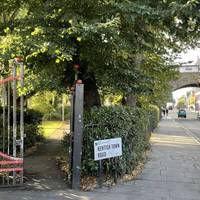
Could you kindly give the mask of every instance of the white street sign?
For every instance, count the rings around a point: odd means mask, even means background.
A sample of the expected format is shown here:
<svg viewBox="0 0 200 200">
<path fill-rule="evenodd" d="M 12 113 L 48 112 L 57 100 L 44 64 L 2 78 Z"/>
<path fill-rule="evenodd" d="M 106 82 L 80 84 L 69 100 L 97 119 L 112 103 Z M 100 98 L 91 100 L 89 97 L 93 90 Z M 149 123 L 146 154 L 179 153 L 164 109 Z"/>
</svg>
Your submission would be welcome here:
<svg viewBox="0 0 200 200">
<path fill-rule="evenodd" d="M 97 160 L 107 159 L 108 158 L 120 156 L 122 155 L 122 142 L 121 138 L 115 138 L 113 139 L 109 139 L 94 141 L 94 159 Z"/>
</svg>

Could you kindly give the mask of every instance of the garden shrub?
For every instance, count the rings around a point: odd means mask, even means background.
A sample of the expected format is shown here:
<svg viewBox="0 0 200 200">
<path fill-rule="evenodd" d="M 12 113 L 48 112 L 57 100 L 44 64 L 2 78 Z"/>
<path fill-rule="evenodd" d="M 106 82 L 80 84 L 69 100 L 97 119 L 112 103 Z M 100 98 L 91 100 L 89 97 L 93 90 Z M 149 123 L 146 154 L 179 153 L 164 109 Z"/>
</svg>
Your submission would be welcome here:
<svg viewBox="0 0 200 200">
<path fill-rule="evenodd" d="M 44 121 L 49 120 L 62 120 L 62 109 L 63 103 L 64 103 L 65 111 L 65 119 L 69 119 L 69 112 L 70 108 L 71 107 L 67 106 L 68 99 L 68 95 L 65 94 L 64 97 L 64 102 L 63 101 L 62 103 L 63 94 L 60 94 L 55 91 L 42 91 L 44 92 L 39 92 L 30 98 L 28 102 L 29 108 L 31 108 L 42 113 L 43 115 L 43 119 Z"/>
<path fill-rule="evenodd" d="M 26 148 L 33 146 L 38 142 L 40 142 L 44 140 L 41 128 L 39 128 L 39 124 L 41 123 L 43 117 L 41 113 L 32 109 L 26 109 L 24 113 L 24 132 L 26 136 L 24 140 L 25 145 L 25 149 Z M 2 134 L 3 132 L 3 124 L 2 109 L 0 109 L 0 123 L 1 121 L 0 128 L 0 150 L 2 150 L 3 136 Z M 10 122 L 10 126 L 11 124 L 10 131 L 11 131 L 10 136 L 10 148 L 12 152 L 12 119 L 12 109 L 11 112 L 10 117 L 11 115 Z M 20 117 L 20 112 L 21 111 L 17 110 L 17 118 L 18 132 L 17 130 L 18 137 L 19 139 L 20 129 L 19 131 Z M 7 144 L 7 115 L 6 117 L 6 125 L 5 132 L 6 130 L 5 136 L 6 134 L 5 140 L 6 146 Z M 7 111 L 7 108 L 6 109 Z"/>
<path fill-rule="evenodd" d="M 32 124 L 37 125 L 41 124 L 43 118 L 43 114 L 40 112 L 33 109 L 26 109 L 24 113 L 24 122 L 27 124 Z M 19 117 L 18 118 L 19 120 Z"/>
<path fill-rule="evenodd" d="M 62 119 L 62 115 L 61 111 L 62 111 L 61 107 L 58 108 L 53 110 L 53 111 L 46 113 L 44 113 L 43 119 L 44 121 L 48 121 L 61 120 Z M 65 106 L 64 117 L 65 119 L 69 119 L 70 117 L 70 108 L 69 106 Z"/>
<path fill-rule="evenodd" d="M 118 175 L 122 175 L 127 173 L 131 173 L 133 170 L 144 157 L 144 153 L 150 146 L 149 140 L 150 136 L 150 130 L 156 127 L 158 122 L 157 113 L 158 109 L 152 106 L 147 109 L 141 108 L 137 108 L 118 106 L 113 107 L 108 107 L 94 108 L 87 112 L 84 113 L 84 121 L 83 142 L 82 165 L 82 173 L 89 175 L 96 175 L 98 171 L 98 162 L 94 160 L 94 147 L 93 145 L 95 140 L 109 139 L 112 138 L 121 137 L 122 141 L 123 155 L 117 158 L 117 162 L 112 158 L 103 160 L 104 172 L 108 175 L 112 175 L 116 169 Z M 69 142 L 69 137 L 65 135 L 63 143 L 66 146 Z"/>
<path fill-rule="evenodd" d="M 34 146 L 36 143 L 44 141 L 44 139 L 41 128 L 39 128 L 39 126 L 35 124 L 25 124 L 24 128 L 24 132 L 26 136 L 24 141 L 25 147 L 26 148 L 28 148 Z"/>
<path fill-rule="evenodd" d="M 142 158 L 143 152 L 149 147 L 149 143 L 148 124 L 148 120 L 147 113 L 143 110 L 138 108 L 134 109 L 129 107 L 116 106 L 118 107 L 103 107 L 99 109 L 94 109 L 89 113 L 85 114 L 85 123 L 83 142 L 83 160 L 82 169 L 83 173 L 88 174 L 94 174 L 97 172 L 98 166 L 97 162 L 94 161 L 93 142 L 96 140 L 113 138 L 117 137 L 121 137 L 122 139 L 123 156 L 118 158 L 117 166 L 113 163 L 113 159 L 107 159 L 103 161 L 104 167 L 107 174 L 112 174 L 116 166 L 117 173 L 120 175 L 126 173 L 130 173 L 137 164 Z"/>
<path fill-rule="evenodd" d="M 160 111 L 158 107 L 154 105 L 150 105 L 147 110 L 148 110 L 149 116 L 149 129 L 150 131 L 154 130 L 157 126 L 157 125 L 160 120 Z"/>
</svg>

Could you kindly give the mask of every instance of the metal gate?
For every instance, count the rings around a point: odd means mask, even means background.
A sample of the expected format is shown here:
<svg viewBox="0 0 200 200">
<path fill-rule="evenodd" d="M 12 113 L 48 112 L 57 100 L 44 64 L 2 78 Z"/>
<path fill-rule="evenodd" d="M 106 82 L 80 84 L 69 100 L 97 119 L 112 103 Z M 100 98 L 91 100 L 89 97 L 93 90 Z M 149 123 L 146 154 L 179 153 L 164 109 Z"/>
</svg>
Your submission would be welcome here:
<svg viewBox="0 0 200 200">
<path fill-rule="evenodd" d="M 1 100 L 0 103 L 0 187 L 19 186 L 23 184 L 23 167 L 24 145 L 24 99 L 23 95 L 24 79 L 24 68 L 22 60 L 18 58 L 12 63 L 10 69 L 6 69 L 3 67 L 1 67 L 0 93 Z"/>
</svg>

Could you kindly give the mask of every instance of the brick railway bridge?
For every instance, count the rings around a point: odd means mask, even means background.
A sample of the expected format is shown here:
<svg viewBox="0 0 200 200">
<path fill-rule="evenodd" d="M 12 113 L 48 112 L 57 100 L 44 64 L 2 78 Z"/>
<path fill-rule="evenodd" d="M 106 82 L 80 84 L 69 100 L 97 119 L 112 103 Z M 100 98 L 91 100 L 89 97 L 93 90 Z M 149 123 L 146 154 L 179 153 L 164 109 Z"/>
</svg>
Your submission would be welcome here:
<svg viewBox="0 0 200 200">
<path fill-rule="evenodd" d="M 183 88 L 188 87 L 200 87 L 200 65 L 184 65 L 179 68 L 179 70 L 180 74 L 178 79 L 171 82 L 172 87 L 173 91 Z"/>
</svg>

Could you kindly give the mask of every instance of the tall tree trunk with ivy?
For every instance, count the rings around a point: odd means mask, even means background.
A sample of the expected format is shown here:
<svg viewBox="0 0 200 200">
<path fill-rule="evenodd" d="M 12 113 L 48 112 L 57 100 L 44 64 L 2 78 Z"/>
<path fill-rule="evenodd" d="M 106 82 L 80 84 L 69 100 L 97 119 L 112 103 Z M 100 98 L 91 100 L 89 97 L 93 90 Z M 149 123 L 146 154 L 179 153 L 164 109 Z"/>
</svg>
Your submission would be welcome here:
<svg viewBox="0 0 200 200">
<path fill-rule="evenodd" d="M 100 97 L 94 76 L 93 76 L 85 80 L 84 81 L 84 108 L 87 109 L 88 109 L 95 106 L 98 107 L 100 107 L 101 106 Z"/>
</svg>

